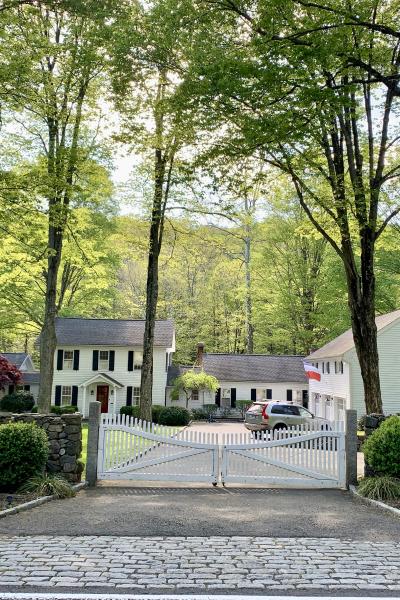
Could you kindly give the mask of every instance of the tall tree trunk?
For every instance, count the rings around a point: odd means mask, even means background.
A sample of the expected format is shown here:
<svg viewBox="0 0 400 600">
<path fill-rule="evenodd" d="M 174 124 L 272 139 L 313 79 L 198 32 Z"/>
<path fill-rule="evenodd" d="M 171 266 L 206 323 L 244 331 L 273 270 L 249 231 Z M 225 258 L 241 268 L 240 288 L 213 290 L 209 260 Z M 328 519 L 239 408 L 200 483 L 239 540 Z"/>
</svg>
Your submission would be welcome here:
<svg viewBox="0 0 400 600">
<path fill-rule="evenodd" d="M 46 280 L 46 294 L 44 320 L 40 338 L 40 387 L 38 399 L 38 413 L 46 413 L 50 411 L 54 366 L 54 357 L 57 343 L 56 336 L 55 324 L 57 300 L 57 285 L 59 265 L 61 261 L 62 243 L 62 234 L 61 230 L 53 226 L 49 227 L 48 243 L 49 253 Z"/>
<path fill-rule="evenodd" d="M 251 240 L 249 226 L 246 225 L 246 234 L 244 240 L 244 254 L 245 276 L 245 304 L 246 338 L 246 349 L 247 353 L 252 354 L 254 350 L 254 331 L 252 319 L 252 308 L 251 285 L 251 272 L 250 268 L 251 250 Z"/>
<path fill-rule="evenodd" d="M 149 241 L 149 249 L 146 292 L 146 302 L 145 325 L 143 355 L 143 361 L 141 375 L 140 408 L 140 417 L 147 421 L 152 421 L 152 399 L 153 377 L 153 358 L 154 336 L 158 297 L 158 272 L 164 214 L 163 208 L 164 200 L 164 189 L 165 165 L 162 150 L 159 148 L 155 150 L 155 182 Z"/>
</svg>

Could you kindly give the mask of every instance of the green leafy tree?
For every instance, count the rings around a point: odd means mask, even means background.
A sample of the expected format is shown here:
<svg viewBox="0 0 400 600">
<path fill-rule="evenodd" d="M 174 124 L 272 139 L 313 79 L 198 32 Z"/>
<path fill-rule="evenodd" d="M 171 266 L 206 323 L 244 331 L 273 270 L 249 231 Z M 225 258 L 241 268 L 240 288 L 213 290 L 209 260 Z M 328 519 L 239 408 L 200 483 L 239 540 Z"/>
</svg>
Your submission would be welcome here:
<svg viewBox="0 0 400 600">
<path fill-rule="evenodd" d="M 177 377 L 173 383 L 173 389 L 171 393 L 171 399 L 177 401 L 179 399 L 181 391 L 185 394 L 186 408 L 188 408 L 190 400 L 192 399 L 193 391 L 202 391 L 216 392 L 219 387 L 219 382 L 215 377 L 202 371 L 189 370 Z"/>
</svg>

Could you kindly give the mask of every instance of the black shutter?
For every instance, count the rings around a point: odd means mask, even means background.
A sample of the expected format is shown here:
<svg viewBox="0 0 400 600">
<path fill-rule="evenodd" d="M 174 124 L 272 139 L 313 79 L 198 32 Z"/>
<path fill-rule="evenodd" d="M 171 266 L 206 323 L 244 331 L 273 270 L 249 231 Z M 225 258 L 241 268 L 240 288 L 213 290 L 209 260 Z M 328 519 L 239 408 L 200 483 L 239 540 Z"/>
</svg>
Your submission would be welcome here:
<svg viewBox="0 0 400 600">
<path fill-rule="evenodd" d="M 114 371 L 115 361 L 115 351 L 113 350 L 112 349 L 109 353 L 109 371 Z"/>
<path fill-rule="evenodd" d="M 134 357 L 134 351 L 128 351 L 128 371 L 133 371 Z"/>
<path fill-rule="evenodd" d="M 30 385 L 24 385 L 24 390 L 29 392 L 30 390 Z"/>
<path fill-rule="evenodd" d="M 15 385 L 14 384 L 10 384 L 8 387 L 8 392 L 9 394 L 13 394 L 15 389 Z"/>
<path fill-rule="evenodd" d="M 221 388 L 218 388 L 218 389 L 215 396 L 215 404 L 218 406 L 220 406 L 221 402 Z"/>
<path fill-rule="evenodd" d="M 64 351 L 61 349 L 59 349 L 57 353 L 57 370 L 63 370 L 63 359 Z"/>
<path fill-rule="evenodd" d="M 236 406 L 236 388 L 231 388 L 231 408 L 235 408 Z"/>
<path fill-rule="evenodd" d="M 132 404 L 132 386 L 127 386 L 126 403 L 127 406 L 131 406 Z"/>
<path fill-rule="evenodd" d="M 78 400 L 78 386 L 72 386 L 72 398 L 71 402 L 73 406 L 77 406 Z"/>
<path fill-rule="evenodd" d="M 61 404 L 61 386 L 59 385 L 58 384 L 55 388 L 55 404 L 56 406 L 60 406 Z"/>
<path fill-rule="evenodd" d="M 292 402 L 293 394 L 292 390 L 291 389 L 287 389 L 287 402 Z"/>
<path fill-rule="evenodd" d="M 267 400 L 271 400 L 272 398 L 272 389 L 266 389 L 266 398 Z"/>
<path fill-rule="evenodd" d="M 254 403 L 256 401 L 257 397 L 256 389 L 254 388 L 252 388 L 251 391 L 251 399 Z"/>
<path fill-rule="evenodd" d="M 80 351 L 78 350 L 74 350 L 73 359 L 73 370 L 79 370 Z"/>
<path fill-rule="evenodd" d="M 92 371 L 96 371 L 98 370 L 99 352 L 98 350 L 93 350 Z"/>
</svg>

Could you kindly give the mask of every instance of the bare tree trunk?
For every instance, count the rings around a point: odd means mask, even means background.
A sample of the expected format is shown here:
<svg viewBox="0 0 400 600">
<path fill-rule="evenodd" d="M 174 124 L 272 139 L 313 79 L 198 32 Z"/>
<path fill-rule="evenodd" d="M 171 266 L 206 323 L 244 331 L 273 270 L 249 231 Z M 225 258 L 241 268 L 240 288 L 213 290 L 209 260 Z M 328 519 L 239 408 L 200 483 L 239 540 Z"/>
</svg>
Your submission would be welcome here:
<svg viewBox="0 0 400 600">
<path fill-rule="evenodd" d="M 155 181 L 154 198 L 151 219 L 146 294 L 146 302 L 145 325 L 143 355 L 143 361 L 141 375 L 140 408 L 140 417 L 147 421 L 152 421 L 152 398 L 153 376 L 153 356 L 154 334 L 158 297 L 158 275 L 159 257 L 161 246 L 160 235 L 162 235 L 163 215 L 163 187 L 165 172 L 165 162 L 160 148 L 155 151 Z"/>
<path fill-rule="evenodd" d="M 245 310 L 246 340 L 246 349 L 247 353 L 252 354 L 254 351 L 254 331 L 252 319 L 252 308 L 251 285 L 251 272 L 250 268 L 251 250 L 251 240 L 249 226 L 246 224 L 246 234 L 244 240 L 244 254 L 245 276 Z"/>
</svg>

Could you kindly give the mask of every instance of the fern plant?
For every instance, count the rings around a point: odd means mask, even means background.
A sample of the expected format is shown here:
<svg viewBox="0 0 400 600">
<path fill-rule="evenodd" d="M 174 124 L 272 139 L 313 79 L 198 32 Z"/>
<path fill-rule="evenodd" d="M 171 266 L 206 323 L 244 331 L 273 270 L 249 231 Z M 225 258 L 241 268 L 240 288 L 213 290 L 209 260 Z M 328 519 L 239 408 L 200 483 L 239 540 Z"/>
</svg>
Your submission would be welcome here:
<svg viewBox="0 0 400 600">
<path fill-rule="evenodd" d="M 400 499 L 400 481 L 394 478 L 387 476 L 382 476 L 378 477 L 367 477 L 360 480 L 358 488 L 360 495 L 374 500 L 385 501 L 391 501 Z"/>
<path fill-rule="evenodd" d="M 32 477 L 23 484 L 19 491 L 23 493 L 34 494 L 40 496 L 48 496 L 53 495 L 59 498 L 70 498 L 76 495 L 75 491 L 68 481 L 59 475 L 46 473 L 44 475 L 40 474 Z"/>
</svg>

